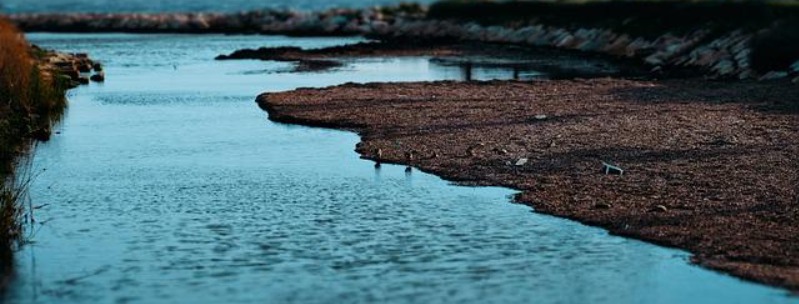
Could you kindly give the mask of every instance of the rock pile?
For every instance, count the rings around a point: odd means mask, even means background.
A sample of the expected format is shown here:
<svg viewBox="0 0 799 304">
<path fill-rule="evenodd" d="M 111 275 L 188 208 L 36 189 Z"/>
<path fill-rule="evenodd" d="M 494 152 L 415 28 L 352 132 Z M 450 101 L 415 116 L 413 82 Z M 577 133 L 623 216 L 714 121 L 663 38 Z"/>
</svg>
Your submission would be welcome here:
<svg viewBox="0 0 799 304">
<path fill-rule="evenodd" d="M 376 34 L 392 37 L 410 37 L 439 38 L 520 44 L 606 54 L 623 57 L 636 58 L 651 66 L 653 71 L 659 71 L 665 68 L 689 68 L 698 70 L 710 78 L 733 79 L 756 79 L 767 80 L 783 78 L 793 75 L 799 76 L 799 60 L 786 71 L 774 71 L 762 74 L 755 72 L 750 65 L 751 48 L 749 43 L 756 33 L 739 29 L 720 35 L 710 36 L 711 32 L 705 29 L 699 29 L 684 35 L 665 33 L 654 39 L 648 39 L 615 32 L 609 29 L 583 28 L 570 29 L 540 25 L 531 25 L 515 28 L 496 26 L 484 26 L 474 23 L 461 24 L 456 22 L 423 20 L 400 23 L 389 29 L 384 29 Z"/>
<path fill-rule="evenodd" d="M 105 75 L 103 69 L 102 64 L 94 61 L 85 53 L 69 54 L 56 52 L 42 49 L 33 45 L 33 51 L 39 55 L 39 68 L 50 77 L 55 77 L 58 83 L 62 84 L 69 88 L 73 88 L 82 85 L 90 84 L 90 81 L 101 82 L 105 82 Z"/>
</svg>

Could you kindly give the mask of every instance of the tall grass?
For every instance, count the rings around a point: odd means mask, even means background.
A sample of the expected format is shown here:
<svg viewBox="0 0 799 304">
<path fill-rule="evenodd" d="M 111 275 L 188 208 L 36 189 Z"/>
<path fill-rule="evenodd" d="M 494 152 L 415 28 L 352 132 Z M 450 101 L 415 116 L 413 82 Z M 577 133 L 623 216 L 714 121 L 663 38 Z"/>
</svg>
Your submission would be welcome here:
<svg viewBox="0 0 799 304">
<path fill-rule="evenodd" d="M 66 106 L 65 89 L 57 84 L 52 74 L 42 70 L 39 66 L 41 54 L 32 50 L 22 33 L 8 21 L 0 18 L 0 291 L 10 272 L 14 247 L 19 246 L 24 239 L 25 217 L 31 218 L 31 207 L 26 209 L 27 193 L 30 177 L 19 178 L 15 173 L 15 168 L 22 155 L 30 150 L 35 140 L 36 134 L 44 134 L 48 136 L 53 123 L 59 120 Z"/>
</svg>

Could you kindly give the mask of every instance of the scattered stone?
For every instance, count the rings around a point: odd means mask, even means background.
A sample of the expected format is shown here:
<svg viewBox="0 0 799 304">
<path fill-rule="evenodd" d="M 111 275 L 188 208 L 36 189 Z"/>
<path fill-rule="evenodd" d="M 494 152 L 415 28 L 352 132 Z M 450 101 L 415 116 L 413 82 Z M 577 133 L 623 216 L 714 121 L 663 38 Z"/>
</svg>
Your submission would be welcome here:
<svg viewBox="0 0 799 304">
<path fill-rule="evenodd" d="M 79 64 L 78 67 L 78 71 L 81 73 L 90 73 L 92 70 L 92 66 L 88 64 Z"/>
<path fill-rule="evenodd" d="M 537 120 L 546 120 L 548 117 L 549 116 L 542 114 L 540 114 L 533 117 Z"/>
<path fill-rule="evenodd" d="M 732 74 L 735 70 L 734 64 L 732 61 L 728 60 L 722 60 L 717 63 L 712 68 L 716 73 L 720 75 L 725 76 Z"/>
<path fill-rule="evenodd" d="M 93 70 L 96 72 L 101 72 L 103 71 L 103 67 L 101 63 L 94 63 L 93 66 Z"/>
<path fill-rule="evenodd" d="M 79 78 L 78 76 L 77 82 L 80 84 L 85 85 L 90 83 L 90 78 L 87 76 L 80 76 Z"/>
<path fill-rule="evenodd" d="M 528 158 L 522 158 L 518 160 L 517 160 L 514 165 L 517 166 L 523 166 L 528 163 Z"/>
<path fill-rule="evenodd" d="M 95 74 L 90 77 L 90 80 L 96 82 L 104 82 L 105 80 L 105 76 L 103 72 L 101 72 L 96 74 Z"/>
<path fill-rule="evenodd" d="M 795 75 L 799 74 L 799 60 L 798 60 L 792 64 L 789 69 L 789 70 L 791 73 L 791 74 Z"/>
<path fill-rule="evenodd" d="M 765 74 L 758 79 L 761 81 L 765 81 L 776 80 L 788 77 L 788 73 L 784 71 L 772 71 Z"/>
</svg>

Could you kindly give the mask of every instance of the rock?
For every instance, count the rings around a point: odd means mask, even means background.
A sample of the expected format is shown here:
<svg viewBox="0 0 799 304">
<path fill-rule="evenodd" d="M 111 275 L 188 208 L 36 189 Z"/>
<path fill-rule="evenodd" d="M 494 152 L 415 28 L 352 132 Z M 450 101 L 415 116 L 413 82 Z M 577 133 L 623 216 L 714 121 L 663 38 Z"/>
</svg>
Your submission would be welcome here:
<svg viewBox="0 0 799 304">
<path fill-rule="evenodd" d="M 539 115 L 534 116 L 535 120 L 545 120 L 549 117 L 548 116 L 543 114 L 539 114 Z"/>
<path fill-rule="evenodd" d="M 528 163 L 528 159 L 526 158 L 522 158 L 518 160 L 517 160 L 514 165 L 517 166 L 523 166 Z"/>
<path fill-rule="evenodd" d="M 788 73 L 784 71 L 772 71 L 765 74 L 758 79 L 761 81 L 763 81 L 776 80 L 788 77 Z"/>
<path fill-rule="evenodd" d="M 736 71 L 735 70 L 734 64 L 732 61 L 728 60 L 721 60 L 714 65 L 712 69 L 714 71 L 718 74 L 723 76 L 727 76 L 731 74 Z"/>
<path fill-rule="evenodd" d="M 88 73 L 92 71 L 92 66 L 88 64 L 79 64 L 78 67 L 78 71 L 81 73 Z"/>
<path fill-rule="evenodd" d="M 101 72 L 103 71 L 103 67 L 101 63 L 94 63 L 93 66 L 93 70 L 96 72 Z"/>
<path fill-rule="evenodd" d="M 77 78 L 77 82 L 80 84 L 85 85 L 90 83 L 90 78 L 87 76 L 81 76 Z"/>
<path fill-rule="evenodd" d="M 73 80 L 77 81 L 80 76 L 80 72 L 73 68 L 69 68 L 67 69 L 59 69 L 59 72 L 63 75 L 68 77 L 72 80 Z"/>
<path fill-rule="evenodd" d="M 95 74 L 90 77 L 90 80 L 96 82 L 103 82 L 105 81 L 105 77 L 103 72 L 101 72 L 96 74 Z"/>
<path fill-rule="evenodd" d="M 662 65 L 663 64 L 663 60 L 656 54 L 655 54 L 645 58 L 644 62 L 649 65 L 656 66 Z"/>
<path fill-rule="evenodd" d="M 792 64 L 789 69 L 790 74 L 795 75 L 799 75 L 799 60 L 798 60 Z"/>
<path fill-rule="evenodd" d="M 70 84 L 73 80 L 73 78 L 71 76 L 62 74 L 60 75 L 58 75 L 56 79 L 57 79 L 58 83 L 63 84 Z"/>
<path fill-rule="evenodd" d="M 607 45 L 603 48 L 601 50 L 611 55 L 620 56 L 626 55 L 628 45 L 630 42 L 630 38 L 626 35 L 622 35 L 614 40 L 614 41 Z"/>
</svg>

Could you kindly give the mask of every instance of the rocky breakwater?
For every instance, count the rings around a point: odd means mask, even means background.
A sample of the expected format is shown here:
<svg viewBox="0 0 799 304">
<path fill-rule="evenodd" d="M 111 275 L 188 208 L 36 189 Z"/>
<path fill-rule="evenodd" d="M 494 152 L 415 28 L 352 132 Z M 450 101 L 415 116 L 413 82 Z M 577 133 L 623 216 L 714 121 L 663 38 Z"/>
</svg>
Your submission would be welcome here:
<svg viewBox="0 0 799 304">
<path fill-rule="evenodd" d="M 639 37 L 610 29 L 577 27 L 573 28 L 533 24 L 522 26 L 491 26 L 446 20 L 418 20 L 397 24 L 390 28 L 380 28 L 374 33 L 385 39 L 413 37 L 431 39 L 448 39 L 519 44 L 605 54 L 620 57 L 638 59 L 650 66 L 653 73 L 660 73 L 668 70 L 686 72 L 692 71 L 714 79 L 749 79 L 772 80 L 793 77 L 793 83 L 799 83 L 799 51 L 795 55 L 795 61 L 791 64 L 784 64 L 765 71 L 757 71 L 752 63 L 753 41 L 759 37 L 769 35 L 771 29 L 737 29 L 721 32 L 700 28 L 684 34 L 664 33 L 651 38 Z"/>
<path fill-rule="evenodd" d="M 57 80 L 56 83 L 66 86 L 68 88 L 73 88 L 82 85 L 88 85 L 91 81 L 98 82 L 105 82 L 105 73 L 102 64 L 89 58 L 88 54 L 80 53 L 70 54 L 41 49 L 37 46 L 32 46 L 34 52 L 38 54 L 39 62 L 39 67 L 46 77 L 50 77 Z"/>
<path fill-rule="evenodd" d="M 250 33 L 304 35 L 358 35 L 371 33 L 377 28 L 385 28 L 406 19 L 419 19 L 425 16 L 426 8 L 417 4 L 402 4 L 391 7 L 375 7 L 363 9 L 333 9 L 316 12 L 305 12 L 289 10 L 269 10 L 232 13 L 204 13 L 108 14 L 79 13 L 71 14 L 19 14 L 8 17 L 25 31 L 91 32 L 194 33 Z"/>
</svg>

